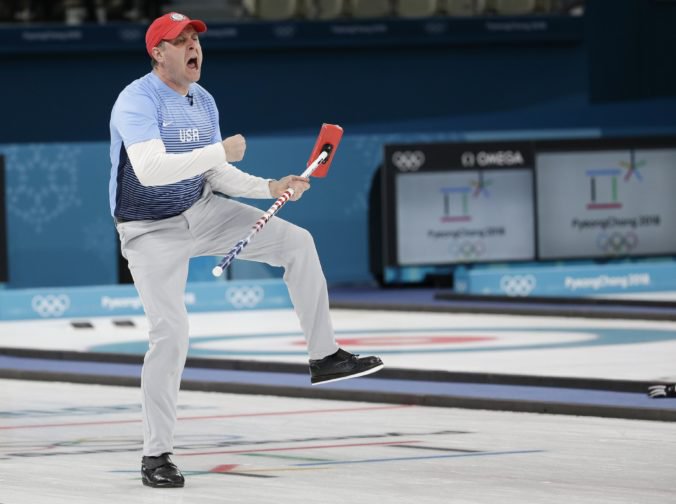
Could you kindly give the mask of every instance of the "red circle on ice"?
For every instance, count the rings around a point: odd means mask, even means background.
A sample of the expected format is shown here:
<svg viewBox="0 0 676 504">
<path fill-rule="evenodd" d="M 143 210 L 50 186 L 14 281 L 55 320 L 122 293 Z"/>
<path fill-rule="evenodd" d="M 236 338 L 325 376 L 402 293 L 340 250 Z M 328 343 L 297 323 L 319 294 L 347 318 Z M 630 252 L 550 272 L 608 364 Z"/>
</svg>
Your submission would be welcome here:
<svg viewBox="0 0 676 504">
<path fill-rule="evenodd" d="M 337 338 L 338 345 L 349 347 L 381 347 L 404 346 L 437 345 L 459 344 L 485 342 L 497 340 L 497 337 L 481 336 L 457 335 L 459 336 L 397 336 L 355 337 Z M 292 344 L 299 346 L 303 346 L 307 343 L 304 341 L 296 341 Z"/>
</svg>

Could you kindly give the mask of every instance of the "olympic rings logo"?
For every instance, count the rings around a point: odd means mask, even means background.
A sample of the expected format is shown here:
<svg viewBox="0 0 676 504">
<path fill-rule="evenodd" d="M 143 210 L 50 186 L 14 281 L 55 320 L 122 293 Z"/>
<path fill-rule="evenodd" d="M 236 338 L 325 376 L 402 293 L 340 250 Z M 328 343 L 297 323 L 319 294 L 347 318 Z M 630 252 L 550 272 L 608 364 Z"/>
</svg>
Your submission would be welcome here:
<svg viewBox="0 0 676 504">
<path fill-rule="evenodd" d="M 618 232 L 614 232 L 610 234 L 602 233 L 597 237 L 597 247 L 608 255 L 621 255 L 631 252 L 638 244 L 638 236 L 632 231 L 624 233 Z"/>
<path fill-rule="evenodd" d="M 231 287 L 226 290 L 225 297 L 230 304 L 236 308 L 253 308 L 260 304 L 264 298 L 264 291 L 262 287 L 258 286 L 246 286 L 242 287 Z"/>
<path fill-rule="evenodd" d="M 485 252 L 485 244 L 481 241 L 471 242 L 473 241 L 464 241 L 455 247 L 455 256 L 467 259 L 474 259 L 479 258 L 483 256 Z"/>
<path fill-rule="evenodd" d="M 32 309 L 42 317 L 58 317 L 63 315 L 70 306 L 70 297 L 64 294 L 58 295 L 53 295 L 37 295 L 33 297 L 31 303 Z"/>
<path fill-rule="evenodd" d="M 500 289 L 509 296 L 518 297 L 526 297 L 536 288 L 536 278 L 530 274 L 524 275 L 505 275 L 500 278 Z"/>
<path fill-rule="evenodd" d="M 468 151 L 461 153 L 461 163 L 463 167 L 471 167 L 475 166 L 476 162 L 476 157 L 474 153 L 469 151 Z"/>
<path fill-rule="evenodd" d="M 284 25 L 273 28 L 273 31 L 276 36 L 280 38 L 284 38 L 293 37 L 296 33 L 296 27 L 293 25 Z"/>
<path fill-rule="evenodd" d="M 418 150 L 414 151 L 397 151 L 392 154 L 392 162 L 397 169 L 402 172 L 419 170 L 425 162 L 426 158 L 424 152 Z"/>
</svg>

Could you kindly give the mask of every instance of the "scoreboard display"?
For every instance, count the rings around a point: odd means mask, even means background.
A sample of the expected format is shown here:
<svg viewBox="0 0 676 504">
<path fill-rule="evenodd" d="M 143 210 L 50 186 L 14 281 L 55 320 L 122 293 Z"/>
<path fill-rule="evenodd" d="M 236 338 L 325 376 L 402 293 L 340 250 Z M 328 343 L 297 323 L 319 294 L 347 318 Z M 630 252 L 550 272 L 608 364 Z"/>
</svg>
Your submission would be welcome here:
<svg viewBox="0 0 676 504">
<path fill-rule="evenodd" d="M 390 145 L 385 148 L 386 160 L 383 183 L 384 212 L 386 265 L 418 265 L 478 262 L 531 260 L 535 258 L 533 179 L 533 155 L 528 145 L 440 144 L 422 145 Z"/>
<path fill-rule="evenodd" d="M 588 259 L 676 255 L 676 138 L 642 138 L 638 139 L 597 139 L 558 141 L 411 144 L 386 145 L 382 179 L 384 266 L 441 265 L 542 260 Z"/>
<path fill-rule="evenodd" d="M 676 254 L 676 198 L 672 195 L 676 189 L 676 148 L 622 148 L 624 149 L 568 152 L 564 151 L 539 152 L 536 159 L 538 234 L 538 249 L 540 259 L 585 258 Z"/>
</svg>

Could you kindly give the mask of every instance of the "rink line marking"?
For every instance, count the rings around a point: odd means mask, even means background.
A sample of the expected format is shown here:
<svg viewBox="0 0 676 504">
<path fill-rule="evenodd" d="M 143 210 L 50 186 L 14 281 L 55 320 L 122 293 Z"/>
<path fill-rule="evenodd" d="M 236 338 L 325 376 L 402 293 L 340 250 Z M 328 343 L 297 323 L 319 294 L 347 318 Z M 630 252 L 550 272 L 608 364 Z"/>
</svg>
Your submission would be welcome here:
<svg viewBox="0 0 676 504">
<path fill-rule="evenodd" d="M 276 478 L 276 476 L 271 475 L 255 474 L 251 474 L 240 472 L 234 472 L 204 471 L 182 471 L 183 476 L 200 476 L 212 474 L 213 475 L 219 475 L 238 476 L 258 478 Z M 117 473 L 133 473 L 135 474 L 139 471 L 135 470 L 116 470 L 108 472 Z M 331 469 L 329 468 L 300 468 L 301 470 L 306 469 L 312 470 L 323 469 Z M 132 478 L 131 480 L 138 481 L 142 479 L 138 477 Z"/>
<path fill-rule="evenodd" d="M 479 450 L 462 449 L 454 448 L 437 447 L 427 446 L 423 446 L 415 445 L 417 446 L 407 445 L 398 445 L 397 448 L 408 448 L 422 450 L 442 451 L 451 452 L 474 453 L 480 453 L 483 451 Z"/>
<path fill-rule="evenodd" d="M 271 458 L 288 460 L 305 461 L 325 462 L 330 461 L 329 459 L 297 456 L 283 455 L 277 454 L 255 453 L 243 454 L 246 456 Z"/>
<path fill-rule="evenodd" d="M 332 469 L 328 467 L 311 467 L 307 468 L 297 467 L 291 467 L 269 468 L 251 469 L 243 468 L 237 464 L 227 464 L 221 465 L 215 467 L 209 471 L 202 471 L 204 472 L 195 471 L 191 474 L 220 474 L 237 475 L 255 477 L 263 477 L 270 478 L 275 476 L 260 475 L 256 474 L 247 474 L 254 472 L 273 472 L 282 471 L 315 470 L 319 470 Z M 239 467 L 239 471 L 235 471 L 233 470 Z"/>
<path fill-rule="evenodd" d="M 289 451 L 300 450 L 333 448 L 350 447 L 377 446 L 387 446 L 391 445 L 416 443 L 421 442 L 416 440 L 404 440 L 400 441 L 383 442 L 361 443 L 336 444 L 330 445 L 317 445 L 301 446 L 274 448 L 246 450 L 231 450 L 204 452 L 182 453 L 176 455 L 178 456 L 204 456 L 226 454 L 239 454 L 263 452 Z M 331 463 L 329 462 L 316 462 L 319 463 Z"/>
<path fill-rule="evenodd" d="M 186 474 L 189 475 L 195 475 L 197 476 L 207 474 L 213 474 L 231 476 L 237 476 L 257 478 L 273 478 L 277 477 L 272 475 L 256 474 L 251 474 L 244 472 L 212 472 L 206 471 L 208 472 L 196 472 L 192 474 Z"/>
<path fill-rule="evenodd" d="M 328 467 L 280 467 L 276 468 L 244 469 L 246 470 L 238 472 L 228 471 L 211 471 L 185 470 L 181 472 L 186 476 L 222 475 L 251 477 L 266 478 L 274 478 L 277 476 L 257 474 L 249 474 L 252 473 L 265 472 L 312 471 L 331 470 L 334 468 Z M 135 474 L 139 472 L 136 470 L 112 470 L 111 473 L 124 474 Z M 134 477 L 133 481 L 138 481 L 142 478 Z"/>
<path fill-rule="evenodd" d="M 177 417 L 178 421 L 219 419 L 249 417 L 300 415 L 330 413 L 337 413 L 367 411 L 409 408 L 416 405 L 404 404 L 399 405 L 345 408 L 338 408 L 319 410 L 299 410 L 257 413 L 248 413 L 221 415 L 196 416 L 188 417 Z M 0 430 L 26 429 L 39 428 L 68 427 L 74 427 L 100 425 L 107 425 L 137 423 L 141 423 L 141 419 L 130 419 L 126 420 L 91 421 L 87 422 L 71 422 L 65 423 L 20 425 L 6 426 L 0 426 Z"/>
<path fill-rule="evenodd" d="M 371 459 L 363 459 L 328 462 L 316 462 L 296 464 L 297 466 L 339 465 L 354 464 L 373 463 L 402 461 L 427 460 L 446 458 L 459 458 L 485 456 L 506 455 L 523 454 L 540 453 L 544 453 L 546 450 L 523 450 L 521 451 L 489 452 L 466 453 L 442 455 L 407 457 L 377 458 Z"/>
<path fill-rule="evenodd" d="M 331 467 L 281 467 L 277 468 L 253 469 L 247 469 L 247 472 L 271 472 L 292 471 L 299 471 L 322 470 L 331 470 Z"/>
<path fill-rule="evenodd" d="M 216 473 L 221 473 L 230 472 L 236 468 L 239 467 L 239 464 L 222 464 L 211 469 L 209 472 Z"/>
<path fill-rule="evenodd" d="M 215 445 L 210 448 L 216 449 L 242 447 L 258 448 L 264 446 L 276 446 L 288 444 L 295 445 L 302 443 L 320 442 L 329 443 L 362 441 L 367 440 L 401 438 L 422 436 L 426 437 L 430 436 L 464 434 L 472 433 L 467 431 L 442 430 L 430 432 L 392 432 L 377 434 L 359 434 L 343 436 L 339 436 L 281 439 L 277 439 L 261 441 L 238 441 L 224 445 Z M 41 457 L 58 456 L 91 455 L 95 454 L 129 452 L 137 451 L 137 448 L 126 447 L 117 449 L 111 448 L 94 450 L 88 449 L 84 451 L 49 451 L 35 452 L 35 450 L 49 450 L 59 447 L 61 443 L 47 446 L 34 447 L 30 450 L 25 449 L 20 453 L 13 452 L 5 454 L 1 452 L 5 445 L 0 442 L 0 460 L 11 460 L 18 457 L 31 456 Z M 177 450 L 189 452 L 198 448 L 182 445 Z M 63 441 L 64 446 L 72 446 L 72 441 Z M 210 449 L 202 446 L 202 450 Z M 8 446 L 7 449 L 18 447 Z M 332 460 L 315 458 L 317 460 Z M 125 443 L 130 439 L 123 439 Z M 26 452 L 31 452 L 28 456 Z"/>
<path fill-rule="evenodd" d="M 246 472 L 224 471 L 215 471 L 211 470 L 209 471 L 192 471 L 182 472 L 186 476 L 198 476 L 211 474 L 216 475 L 239 476 L 247 477 L 260 478 L 276 478 L 272 475 L 254 474 L 249 474 Z"/>
<path fill-rule="evenodd" d="M 395 350 L 388 348 L 362 346 L 358 348 L 361 352 L 390 355 L 405 354 L 438 354 L 458 352 L 492 352 L 534 350 L 538 349 L 555 350 L 559 348 L 584 349 L 590 346 L 641 344 L 652 342 L 672 342 L 676 340 L 671 330 L 657 329 L 641 327 L 630 330 L 616 327 L 599 326 L 563 327 L 552 324 L 547 326 L 484 327 L 477 326 L 459 329 L 455 327 L 409 328 L 403 329 L 391 328 L 383 329 L 371 328 L 336 330 L 338 340 L 356 334 L 371 335 L 412 333 L 416 334 L 434 332 L 452 332 L 460 331 L 468 335 L 500 336 L 500 333 L 518 331 L 523 334 L 538 338 L 532 343 L 499 344 L 466 348 L 457 348 L 447 345 L 440 348 L 410 348 Z M 260 350 L 255 341 L 261 339 L 297 337 L 302 338 L 302 334 L 295 332 L 285 333 L 246 334 L 211 336 L 192 336 L 189 357 L 231 358 L 234 356 L 252 358 L 258 357 L 269 358 L 306 355 L 303 351 L 275 350 Z M 136 341 L 121 343 L 110 342 L 90 347 L 88 351 L 136 354 L 142 356 L 147 350 L 147 338 Z M 569 336 L 562 340 L 543 342 L 541 337 L 562 332 L 570 333 L 581 333 L 593 335 L 591 339 L 575 340 L 571 341 Z M 204 349 L 203 346 L 223 342 L 228 343 L 235 340 L 248 340 L 253 346 L 248 349 L 240 349 L 233 347 Z"/>
<path fill-rule="evenodd" d="M 249 413 L 241 414 L 220 415 L 187 417 L 178 417 L 178 421 L 185 420 L 195 420 L 212 419 L 225 418 L 248 417 L 275 416 L 307 414 L 337 413 L 348 412 L 366 411 L 379 410 L 398 409 L 416 407 L 412 404 L 400 404 L 398 405 L 376 406 L 361 407 L 324 409 L 320 410 L 315 409 L 309 410 L 296 410 L 277 412 Z"/>
<path fill-rule="evenodd" d="M 275 476 L 262 475 L 254 474 L 246 474 L 246 472 L 237 471 L 233 470 L 241 466 L 238 464 L 223 464 L 213 468 L 208 471 L 205 471 L 205 473 L 209 474 L 214 474 L 231 475 L 251 477 L 266 478 L 270 478 Z"/>
</svg>

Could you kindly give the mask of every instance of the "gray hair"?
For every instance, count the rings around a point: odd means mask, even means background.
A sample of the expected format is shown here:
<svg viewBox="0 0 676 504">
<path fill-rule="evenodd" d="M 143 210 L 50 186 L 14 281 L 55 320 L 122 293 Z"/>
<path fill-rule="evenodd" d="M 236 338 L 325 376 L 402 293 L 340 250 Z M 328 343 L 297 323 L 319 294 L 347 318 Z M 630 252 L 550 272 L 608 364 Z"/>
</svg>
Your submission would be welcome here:
<svg viewBox="0 0 676 504">
<path fill-rule="evenodd" d="M 158 64 L 157 60 L 153 57 L 151 55 L 151 68 L 153 69 L 157 67 L 158 65 Z M 163 40 L 155 47 L 157 47 L 161 48 L 164 45 L 165 41 Z"/>
</svg>

